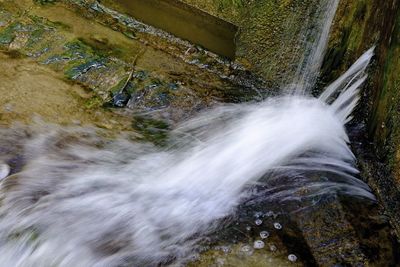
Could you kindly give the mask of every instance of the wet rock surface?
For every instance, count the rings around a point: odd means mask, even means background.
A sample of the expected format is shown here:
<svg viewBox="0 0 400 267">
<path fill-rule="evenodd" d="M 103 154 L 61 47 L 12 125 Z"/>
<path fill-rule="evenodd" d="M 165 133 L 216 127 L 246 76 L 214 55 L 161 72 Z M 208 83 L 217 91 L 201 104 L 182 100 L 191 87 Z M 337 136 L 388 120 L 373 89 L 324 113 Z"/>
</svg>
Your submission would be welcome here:
<svg viewBox="0 0 400 267">
<path fill-rule="evenodd" d="M 118 104 L 140 112 L 154 112 L 166 119 L 173 121 L 182 120 L 217 102 L 243 102 L 269 94 L 265 82 L 247 72 L 241 67 L 218 57 L 200 48 L 196 48 L 165 33 L 149 27 L 109 9 L 96 2 L 73 1 L 48 5 L 35 5 L 28 1 L 23 1 L 19 6 L 19 11 L 28 10 L 23 16 L 18 16 L 17 8 L 10 0 L 1 3 L 2 11 L 1 15 L 0 42 L 1 46 L 8 51 L 32 58 L 39 63 L 64 74 L 65 78 L 78 83 L 92 90 L 99 99 L 94 101 L 105 103 L 114 98 L 125 98 L 117 100 Z M 125 87 L 124 96 L 118 93 L 130 73 L 134 74 Z M 96 21 L 106 24 L 110 20 L 114 21 L 109 28 L 100 25 Z M 126 34 L 126 31 L 131 31 L 133 35 Z M 76 9 L 77 14 L 69 10 Z M 87 16 L 78 16 L 78 12 Z"/>
<path fill-rule="evenodd" d="M 318 204 L 312 202 L 291 200 L 270 201 L 261 192 L 266 189 L 259 188 L 254 190 L 259 191 L 255 197 L 244 202 L 238 209 L 234 218 L 230 218 L 231 222 L 210 239 L 217 243 L 212 243 L 210 250 L 200 256 L 193 266 L 237 266 L 241 264 L 247 266 L 398 266 L 400 262 L 399 254 L 400 248 L 395 236 L 392 231 L 388 217 L 382 214 L 382 210 L 376 202 L 356 197 L 341 195 L 322 195 L 313 198 L 318 200 Z M 267 230 L 269 234 L 268 237 L 260 238 Z"/>
<path fill-rule="evenodd" d="M 385 212 L 389 215 L 399 238 L 400 236 L 400 207 L 399 202 L 400 196 L 399 169 L 400 171 L 399 156 L 400 139 L 399 130 L 399 110 L 400 96 L 398 88 L 399 80 L 399 36 L 400 6 L 398 1 L 387 1 L 383 2 L 373 0 L 351 1 L 344 0 L 340 3 L 330 35 L 330 40 L 321 73 L 321 84 L 325 85 L 350 65 L 355 58 L 371 47 L 375 46 L 375 57 L 374 62 L 370 69 L 370 76 L 369 83 L 364 87 L 362 102 L 356 116 L 359 128 L 352 141 L 357 146 L 357 155 L 359 159 L 363 177 L 373 189 L 385 208 Z"/>
</svg>

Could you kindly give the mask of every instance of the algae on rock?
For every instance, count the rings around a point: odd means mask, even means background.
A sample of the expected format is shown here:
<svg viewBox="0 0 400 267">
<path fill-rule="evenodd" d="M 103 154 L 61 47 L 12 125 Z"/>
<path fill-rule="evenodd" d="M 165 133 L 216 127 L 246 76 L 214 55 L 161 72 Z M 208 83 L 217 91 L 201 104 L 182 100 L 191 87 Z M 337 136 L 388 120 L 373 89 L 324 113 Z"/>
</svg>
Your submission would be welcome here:
<svg viewBox="0 0 400 267">
<path fill-rule="evenodd" d="M 278 87 L 290 84 L 303 60 L 308 56 L 310 44 L 315 42 L 315 31 L 309 29 L 316 29 L 319 24 L 318 17 L 321 5 L 327 4 L 323 1 L 314 0 L 296 1 L 291 0 L 279 1 L 239 1 L 220 1 L 204 0 L 200 1 L 190 0 L 183 0 L 183 1 L 195 6 L 238 25 L 241 29 L 237 37 L 237 55 L 238 61 L 247 66 L 267 80 L 273 82 L 274 86 Z"/>
<path fill-rule="evenodd" d="M 378 156 L 375 160 L 360 160 L 363 170 L 363 177 L 368 180 L 369 185 L 377 192 L 391 218 L 400 238 L 400 207 L 398 203 L 400 199 L 400 108 L 400 93 L 399 89 L 400 75 L 400 5 L 399 1 L 362 0 L 358 1 L 341 0 L 332 29 L 328 48 L 322 69 L 321 85 L 329 83 L 350 66 L 354 60 L 370 47 L 375 46 L 375 59 L 370 71 L 370 78 L 364 92 L 358 119 L 367 124 L 370 139 L 374 144 L 373 152 Z"/>
<path fill-rule="evenodd" d="M 240 101 L 259 95 L 257 88 L 263 87 L 261 80 L 243 76 L 247 72 L 221 60 L 196 47 L 188 52 L 185 45 L 168 39 L 168 35 L 163 35 L 154 29 L 149 29 L 155 32 L 146 32 L 148 26 L 139 24 L 130 18 L 89 1 L 57 1 L 50 5 L 34 4 L 30 1 L 24 1 L 16 4 L 12 1 L 0 2 L 0 45 L 3 50 L 31 58 L 39 64 L 45 65 L 63 74 L 66 79 L 77 82 L 95 93 L 96 99 L 86 106 L 97 106 L 100 99 L 105 103 L 109 100 L 116 87 L 125 81 L 129 72 L 134 71 L 129 106 L 139 112 L 156 112 L 166 119 L 174 121 L 181 120 L 218 101 Z M 112 16 L 119 17 L 119 22 L 111 21 Z M 120 27 L 121 32 L 114 31 L 112 27 Z M 123 34 L 128 31 L 133 33 L 133 37 Z M 142 73 L 146 73 L 146 81 L 142 81 Z M 91 18 L 79 15 L 74 9 L 82 14 Z M 127 20 L 132 27 L 124 24 Z M 141 27 L 142 32 L 134 27 Z M 136 62 L 132 64 L 134 57 Z"/>
</svg>

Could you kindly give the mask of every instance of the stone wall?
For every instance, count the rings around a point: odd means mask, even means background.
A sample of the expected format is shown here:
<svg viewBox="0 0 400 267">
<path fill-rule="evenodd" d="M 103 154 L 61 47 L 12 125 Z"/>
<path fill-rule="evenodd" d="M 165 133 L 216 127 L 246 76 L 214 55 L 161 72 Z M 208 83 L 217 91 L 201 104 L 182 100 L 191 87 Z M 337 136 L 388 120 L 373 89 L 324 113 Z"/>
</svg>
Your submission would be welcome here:
<svg viewBox="0 0 400 267">
<path fill-rule="evenodd" d="M 299 1 L 295 0 L 275 1 L 257 1 L 251 0 L 243 1 L 239 4 L 233 0 L 231 4 L 227 1 L 197 0 L 182 0 L 185 2 L 238 25 L 241 29 L 236 38 L 237 46 L 236 56 L 238 61 L 252 70 L 277 87 L 288 84 L 292 82 L 292 78 L 298 70 L 299 63 L 305 57 L 304 52 L 310 42 L 314 42 L 313 37 L 309 33 L 308 29 L 315 27 L 315 16 L 320 4 L 324 1 L 316 0 L 309 0 Z"/>
<path fill-rule="evenodd" d="M 365 88 L 358 115 L 358 121 L 366 124 L 366 133 L 368 137 L 363 144 L 363 151 L 360 156 L 360 164 L 363 170 L 363 176 L 374 190 L 386 208 L 398 233 L 400 233 L 400 210 L 399 206 L 400 196 L 400 93 L 399 89 L 400 71 L 400 1 L 396 0 L 381 1 L 377 0 L 363 0 L 359 1 L 341 0 L 332 29 L 328 48 L 321 74 L 321 85 L 328 83 L 349 67 L 364 51 L 375 45 L 376 56 L 370 70 L 370 78 Z M 373 143 L 371 149 L 367 148 L 369 142 Z M 369 150 L 368 157 L 365 150 Z"/>
</svg>

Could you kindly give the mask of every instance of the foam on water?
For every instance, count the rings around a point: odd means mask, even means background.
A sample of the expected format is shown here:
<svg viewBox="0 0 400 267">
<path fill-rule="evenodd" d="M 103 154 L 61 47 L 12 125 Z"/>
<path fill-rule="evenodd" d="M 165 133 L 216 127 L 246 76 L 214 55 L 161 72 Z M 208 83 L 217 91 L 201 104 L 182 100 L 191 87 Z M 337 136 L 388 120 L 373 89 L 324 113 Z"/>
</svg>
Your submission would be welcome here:
<svg viewBox="0 0 400 267">
<path fill-rule="evenodd" d="M 218 221 L 232 214 L 239 203 L 248 193 L 247 188 L 267 174 L 278 170 L 289 175 L 291 170 L 318 170 L 335 173 L 346 180 L 319 182 L 317 188 L 325 193 L 346 187 L 346 193 L 373 198 L 367 186 L 353 177 L 358 172 L 354 165 L 354 156 L 347 145 L 349 141 L 344 126 L 357 102 L 359 88 L 365 79 L 364 72 L 373 54 L 371 49 L 353 67 L 335 82 L 318 98 L 295 96 L 274 98 L 258 104 L 221 107 L 209 111 L 177 127 L 171 134 L 171 148 L 160 149 L 147 144 L 134 143 L 122 137 L 112 140 L 103 138 L 92 129 L 76 128 L 65 128 L 39 125 L 24 138 L 13 139 L 9 129 L 2 129 L 2 136 L 8 136 L 9 141 L 21 145 L 26 164 L 21 172 L 8 177 L 2 183 L 2 201 L 0 209 L 0 266 L 60 266 L 151 266 L 179 261 L 194 252 L 202 237 L 218 227 Z"/>
</svg>

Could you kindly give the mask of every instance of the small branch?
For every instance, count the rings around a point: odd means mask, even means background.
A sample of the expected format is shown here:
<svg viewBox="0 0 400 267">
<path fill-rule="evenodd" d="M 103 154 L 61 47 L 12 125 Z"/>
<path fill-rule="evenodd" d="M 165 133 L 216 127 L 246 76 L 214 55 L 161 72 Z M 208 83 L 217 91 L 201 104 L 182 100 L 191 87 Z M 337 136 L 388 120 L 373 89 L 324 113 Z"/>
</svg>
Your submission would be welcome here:
<svg viewBox="0 0 400 267">
<path fill-rule="evenodd" d="M 145 48 L 144 48 L 135 55 L 135 57 L 132 62 L 132 68 L 126 81 L 124 85 L 119 92 L 119 93 L 123 93 L 126 88 L 131 80 L 132 79 L 136 64 L 139 57 L 139 56 L 143 54 L 145 50 Z"/>
</svg>

